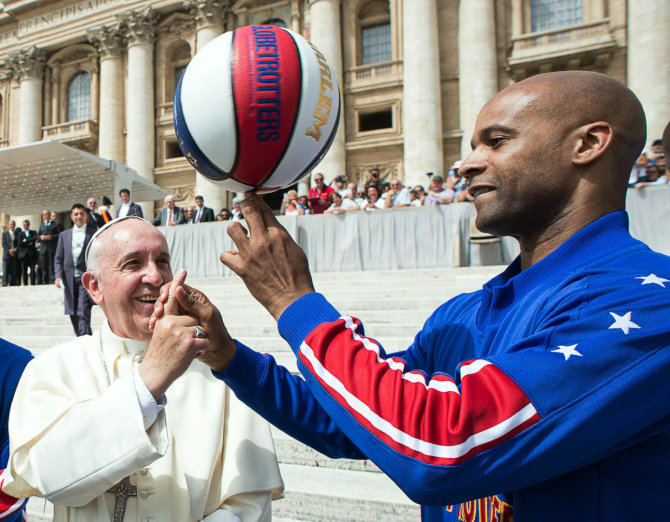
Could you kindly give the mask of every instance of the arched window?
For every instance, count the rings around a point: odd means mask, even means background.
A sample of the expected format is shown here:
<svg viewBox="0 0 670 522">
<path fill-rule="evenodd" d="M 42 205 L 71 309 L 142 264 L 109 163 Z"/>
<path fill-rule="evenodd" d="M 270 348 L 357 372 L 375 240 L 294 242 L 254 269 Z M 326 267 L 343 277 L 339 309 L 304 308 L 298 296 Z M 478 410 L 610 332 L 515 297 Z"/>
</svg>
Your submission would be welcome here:
<svg viewBox="0 0 670 522">
<path fill-rule="evenodd" d="M 531 31 L 535 32 L 559 28 L 582 23 L 583 17 L 582 0 L 530 0 L 531 16 Z"/>
<path fill-rule="evenodd" d="M 390 61 L 392 58 L 392 49 L 390 15 L 388 1 L 373 1 L 365 5 L 361 10 L 358 15 L 360 31 L 360 65 L 368 65 L 381 62 Z"/>
<path fill-rule="evenodd" d="M 273 25 L 275 26 L 284 28 L 288 28 L 287 24 L 286 23 L 283 19 L 277 17 L 273 17 L 263 22 L 262 25 Z"/>
<path fill-rule="evenodd" d="M 91 81 L 89 72 L 78 72 L 71 80 L 67 89 L 67 122 L 86 120 L 90 118 L 90 97 L 91 99 L 90 85 Z"/>
</svg>

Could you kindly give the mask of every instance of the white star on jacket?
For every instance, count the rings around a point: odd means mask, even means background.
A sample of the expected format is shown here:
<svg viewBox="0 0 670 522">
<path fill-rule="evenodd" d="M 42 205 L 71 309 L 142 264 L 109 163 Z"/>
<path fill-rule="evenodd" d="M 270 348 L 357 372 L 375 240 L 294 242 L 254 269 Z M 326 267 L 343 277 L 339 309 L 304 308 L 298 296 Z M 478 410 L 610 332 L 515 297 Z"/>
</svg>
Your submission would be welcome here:
<svg viewBox="0 0 670 522">
<path fill-rule="evenodd" d="M 642 328 L 640 326 L 632 322 L 631 318 L 632 312 L 630 311 L 624 315 L 620 316 L 613 312 L 609 312 L 611 316 L 616 320 L 608 329 L 621 329 L 626 336 L 631 328 L 636 329 Z"/>
<path fill-rule="evenodd" d="M 554 352 L 561 353 L 565 358 L 566 362 L 572 355 L 582 357 L 582 354 L 576 350 L 577 344 L 566 346 L 559 345 L 557 349 L 551 351 Z"/>
<path fill-rule="evenodd" d="M 670 282 L 670 280 L 659 277 L 652 273 L 647 276 L 636 277 L 635 279 L 641 279 L 642 281 L 641 285 L 656 284 L 664 288 L 665 288 L 664 282 Z"/>
</svg>

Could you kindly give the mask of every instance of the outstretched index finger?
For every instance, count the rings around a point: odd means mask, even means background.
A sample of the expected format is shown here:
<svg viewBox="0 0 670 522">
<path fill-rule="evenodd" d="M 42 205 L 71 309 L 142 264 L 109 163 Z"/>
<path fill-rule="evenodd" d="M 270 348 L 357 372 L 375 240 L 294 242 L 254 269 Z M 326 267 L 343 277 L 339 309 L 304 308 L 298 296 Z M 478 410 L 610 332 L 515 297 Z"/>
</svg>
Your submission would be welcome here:
<svg viewBox="0 0 670 522">
<path fill-rule="evenodd" d="M 179 304 L 176 296 L 176 292 L 179 287 L 183 285 L 186 277 L 186 270 L 180 269 L 176 274 L 169 286 L 168 297 L 164 307 L 164 315 L 180 315 Z"/>
</svg>

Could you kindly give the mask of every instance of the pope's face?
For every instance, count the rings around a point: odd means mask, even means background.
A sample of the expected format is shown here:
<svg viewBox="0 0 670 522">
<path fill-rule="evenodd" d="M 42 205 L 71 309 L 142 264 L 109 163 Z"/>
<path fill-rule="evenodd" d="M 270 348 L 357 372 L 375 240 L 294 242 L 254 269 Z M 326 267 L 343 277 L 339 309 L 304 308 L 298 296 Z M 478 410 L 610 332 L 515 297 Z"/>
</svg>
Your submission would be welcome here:
<svg viewBox="0 0 670 522">
<path fill-rule="evenodd" d="M 101 305 L 113 332 L 121 337 L 147 341 L 152 337 L 148 326 L 150 317 L 162 285 L 172 280 L 172 275 L 168 248 L 164 236 L 150 224 L 133 219 L 114 225 L 99 238 L 105 241 L 100 253 L 102 260 L 100 274 L 97 280 L 99 296 L 93 296 L 96 303 Z"/>
</svg>

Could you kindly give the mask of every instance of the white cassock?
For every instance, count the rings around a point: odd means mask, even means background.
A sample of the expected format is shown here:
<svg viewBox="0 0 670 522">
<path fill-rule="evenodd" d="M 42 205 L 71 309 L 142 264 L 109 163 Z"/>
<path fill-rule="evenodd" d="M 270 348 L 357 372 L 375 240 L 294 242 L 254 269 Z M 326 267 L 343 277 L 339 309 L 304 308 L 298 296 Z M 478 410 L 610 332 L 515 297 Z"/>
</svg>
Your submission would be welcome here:
<svg viewBox="0 0 670 522">
<path fill-rule="evenodd" d="M 167 405 L 146 431 L 135 388 L 134 371 L 144 353 L 132 351 L 149 345 L 116 337 L 106 322 L 101 330 L 51 349 L 29 363 L 17 388 L 10 415 L 10 460 L 4 478 L 3 490 L 14 497 L 41 495 L 55 503 L 55 522 L 111 522 L 116 496 L 105 491 L 128 476 L 137 489 L 137 497 L 128 498 L 124 522 L 180 522 L 204 519 L 214 521 L 266 521 L 271 519 L 271 499 L 282 497 L 283 487 L 269 426 L 264 420 L 240 402 L 224 383 L 213 377 L 208 367 L 196 360 L 171 386 L 166 393 Z"/>
</svg>

